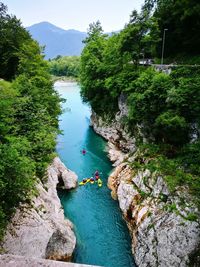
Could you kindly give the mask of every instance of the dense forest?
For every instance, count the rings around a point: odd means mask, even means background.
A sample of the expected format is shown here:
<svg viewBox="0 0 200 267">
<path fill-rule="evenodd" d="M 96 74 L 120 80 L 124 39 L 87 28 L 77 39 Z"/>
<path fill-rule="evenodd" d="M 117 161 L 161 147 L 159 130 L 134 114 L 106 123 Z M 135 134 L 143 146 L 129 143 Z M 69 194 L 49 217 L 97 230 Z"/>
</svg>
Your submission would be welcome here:
<svg viewBox="0 0 200 267">
<path fill-rule="evenodd" d="M 7 222 L 12 215 L 16 207 L 21 203 L 29 201 L 33 195 L 37 194 L 35 187 L 35 183 L 39 179 L 43 182 L 45 178 L 44 174 L 47 166 L 54 156 L 55 146 L 55 141 L 58 131 L 58 116 L 61 112 L 60 103 L 60 98 L 54 90 L 53 85 L 51 81 L 47 62 L 43 60 L 42 52 L 37 42 L 32 39 L 27 31 L 22 26 L 20 21 L 14 16 L 8 14 L 6 6 L 0 2 L 0 239 L 2 239 Z"/>
<path fill-rule="evenodd" d="M 83 100 L 90 103 L 94 111 L 108 121 L 112 119 L 118 110 L 118 97 L 123 94 L 127 100 L 129 113 L 121 122 L 124 126 L 137 140 L 138 147 L 144 152 L 143 156 L 151 155 L 152 159 L 149 163 L 149 168 L 160 170 L 165 176 L 166 180 L 172 192 L 179 185 L 188 185 L 192 194 L 199 196 L 200 190 L 200 170 L 199 166 L 200 156 L 200 142 L 199 138 L 200 128 L 200 68 L 198 64 L 200 56 L 200 38 L 199 34 L 200 22 L 200 1 L 178 0 L 146 0 L 140 13 L 134 10 L 130 16 L 130 20 L 119 33 L 108 36 L 104 33 L 99 21 L 91 24 L 88 31 L 88 36 L 85 40 L 85 45 L 81 57 L 81 92 Z M 166 74 L 162 71 L 156 71 L 154 67 L 139 65 L 141 58 L 152 58 L 159 62 L 162 54 L 163 36 L 165 32 L 165 63 L 168 60 L 177 61 L 170 74 Z M 149 141 L 144 144 L 143 139 Z"/>
<path fill-rule="evenodd" d="M 78 78 L 80 69 L 80 57 L 78 56 L 65 56 L 61 57 L 59 54 L 55 59 L 49 60 L 48 64 L 49 66 L 50 74 L 59 77 L 64 76 L 70 78 Z"/>
</svg>

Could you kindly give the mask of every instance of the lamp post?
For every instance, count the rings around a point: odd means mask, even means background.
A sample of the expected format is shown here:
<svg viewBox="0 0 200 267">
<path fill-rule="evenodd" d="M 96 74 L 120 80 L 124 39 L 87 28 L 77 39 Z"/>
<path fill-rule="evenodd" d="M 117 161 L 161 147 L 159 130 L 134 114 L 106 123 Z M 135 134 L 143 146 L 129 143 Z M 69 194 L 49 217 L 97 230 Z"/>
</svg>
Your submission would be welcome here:
<svg viewBox="0 0 200 267">
<path fill-rule="evenodd" d="M 169 29 L 164 29 L 163 33 L 163 37 L 162 48 L 162 52 L 161 61 L 161 65 L 163 65 L 163 59 L 164 53 L 165 39 L 165 32 Z"/>
<path fill-rule="evenodd" d="M 142 49 L 143 62 L 143 67 L 144 65 L 144 57 L 145 53 L 144 55 L 144 49 Z"/>
</svg>

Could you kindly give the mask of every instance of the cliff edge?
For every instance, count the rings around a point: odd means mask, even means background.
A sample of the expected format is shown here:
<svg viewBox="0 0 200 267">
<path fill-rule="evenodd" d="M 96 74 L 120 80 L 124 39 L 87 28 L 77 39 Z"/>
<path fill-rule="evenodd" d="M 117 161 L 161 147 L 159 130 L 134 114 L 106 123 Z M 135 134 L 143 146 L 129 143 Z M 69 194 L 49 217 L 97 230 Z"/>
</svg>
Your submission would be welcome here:
<svg viewBox="0 0 200 267">
<path fill-rule="evenodd" d="M 108 123 L 102 118 L 93 112 L 91 118 L 91 125 L 98 134 L 105 138 L 108 142 L 108 153 L 110 158 L 114 163 L 115 169 L 108 179 L 108 186 L 111 190 L 111 194 L 113 198 L 119 201 L 120 207 L 129 229 L 132 240 L 132 250 L 137 266 L 142 267 L 153 267 L 157 266 L 162 267 L 172 267 L 200 266 L 199 252 L 200 244 L 200 235 L 199 212 L 198 208 L 194 204 L 192 196 L 189 195 L 187 186 L 178 187 L 172 195 L 161 173 L 156 170 L 153 171 L 148 169 L 148 159 L 144 157 L 137 148 L 135 144 L 135 138 L 130 136 L 121 124 L 120 121 L 123 116 L 126 116 L 128 111 L 123 96 L 119 100 L 119 111 L 113 121 Z M 138 169 L 137 165 L 141 166 Z"/>
<path fill-rule="evenodd" d="M 59 199 L 57 193 L 56 187 L 60 179 L 62 179 L 66 189 L 75 188 L 77 183 L 77 178 L 76 174 L 67 169 L 58 157 L 56 157 L 48 168 L 47 173 L 47 182 L 44 186 L 39 180 L 37 186 L 38 195 L 32 200 L 31 204 L 22 205 L 17 210 L 10 223 L 7 228 L 6 234 L 2 245 L 2 249 L 5 254 L 11 254 L 35 258 L 49 259 L 66 261 L 70 261 L 75 247 L 76 241 L 72 223 L 68 220 L 64 218 L 64 213 Z"/>
</svg>

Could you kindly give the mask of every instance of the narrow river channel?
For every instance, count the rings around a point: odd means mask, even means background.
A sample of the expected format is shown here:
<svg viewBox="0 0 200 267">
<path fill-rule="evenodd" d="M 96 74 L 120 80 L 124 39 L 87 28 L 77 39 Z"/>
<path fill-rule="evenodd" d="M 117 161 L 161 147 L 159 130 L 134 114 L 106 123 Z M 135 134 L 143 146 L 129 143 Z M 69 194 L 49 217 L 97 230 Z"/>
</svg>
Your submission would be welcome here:
<svg viewBox="0 0 200 267">
<path fill-rule="evenodd" d="M 61 96 L 68 100 L 63 105 L 64 112 L 60 117 L 60 128 L 64 134 L 58 136 L 57 151 L 61 159 L 69 169 L 75 172 L 78 176 L 79 182 L 86 177 L 91 177 L 94 173 L 96 169 L 100 171 L 103 182 L 103 187 L 98 187 L 97 183 L 80 186 L 70 192 L 65 191 L 59 192 L 59 196 L 63 205 L 66 217 L 70 219 L 75 226 L 75 232 L 77 239 L 77 246 L 75 252 L 73 262 L 80 263 L 98 265 L 108 267 L 131 267 L 135 266 L 131 251 L 131 242 L 127 227 L 121 215 L 118 203 L 111 198 L 110 191 L 107 187 L 107 178 L 112 169 L 112 165 L 107 156 L 105 149 L 106 142 L 101 137 L 97 135 L 89 125 L 90 113 L 90 109 L 87 105 L 83 104 L 80 95 L 80 87 L 75 83 L 66 83 L 56 82 L 55 87 Z M 85 156 L 81 152 L 83 148 L 87 150 Z"/>
</svg>

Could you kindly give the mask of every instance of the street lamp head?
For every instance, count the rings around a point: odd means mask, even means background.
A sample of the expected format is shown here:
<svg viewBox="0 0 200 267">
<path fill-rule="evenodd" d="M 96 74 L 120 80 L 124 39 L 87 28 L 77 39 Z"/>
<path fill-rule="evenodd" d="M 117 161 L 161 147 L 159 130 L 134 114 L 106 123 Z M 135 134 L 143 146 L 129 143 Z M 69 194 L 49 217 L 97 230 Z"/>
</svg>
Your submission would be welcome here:
<svg viewBox="0 0 200 267">
<path fill-rule="evenodd" d="M 164 29 L 164 31 L 167 31 L 169 29 Z"/>
</svg>

